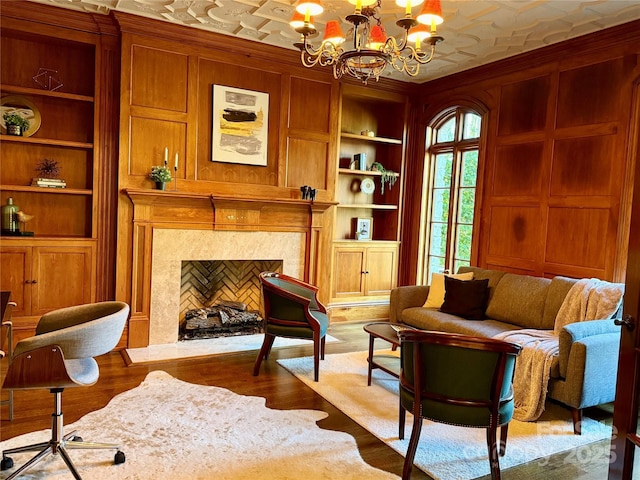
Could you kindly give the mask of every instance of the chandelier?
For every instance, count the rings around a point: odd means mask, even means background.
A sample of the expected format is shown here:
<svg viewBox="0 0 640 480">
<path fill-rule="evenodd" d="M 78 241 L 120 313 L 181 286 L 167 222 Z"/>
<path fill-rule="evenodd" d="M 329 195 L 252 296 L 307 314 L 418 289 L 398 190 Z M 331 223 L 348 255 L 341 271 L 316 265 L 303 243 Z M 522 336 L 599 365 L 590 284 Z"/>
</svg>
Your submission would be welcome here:
<svg viewBox="0 0 640 480">
<path fill-rule="evenodd" d="M 293 44 L 301 50 L 302 65 L 309 68 L 316 66 L 332 66 L 334 78 L 338 79 L 345 75 L 350 75 L 366 83 L 372 77 L 377 81 L 389 63 L 396 70 L 413 77 L 419 73 L 420 66 L 433 60 L 436 45 L 444 39 L 436 34 L 436 26 L 443 22 L 440 0 L 426 0 L 416 18 L 412 17 L 412 7 L 422 4 L 424 0 L 396 0 L 396 4 L 405 8 L 405 15 L 395 23 L 404 30 L 401 41 L 392 36 L 387 36 L 380 17 L 381 0 L 347 0 L 356 7 L 354 13 L 344 19 L 351 24 L 348 33 L 352 38 L 352 48 L 348 49 L 344 47 L 346 39 L 337 20 L 327 21 L 322 42 L 316 49 L 309 41 L 309 37 L 317 32 L 312 19 L 324 10 L 319 0 L 299 0 L 291 25 L 295 31 L 301 34 L 301 41 Z"/>
</svg>

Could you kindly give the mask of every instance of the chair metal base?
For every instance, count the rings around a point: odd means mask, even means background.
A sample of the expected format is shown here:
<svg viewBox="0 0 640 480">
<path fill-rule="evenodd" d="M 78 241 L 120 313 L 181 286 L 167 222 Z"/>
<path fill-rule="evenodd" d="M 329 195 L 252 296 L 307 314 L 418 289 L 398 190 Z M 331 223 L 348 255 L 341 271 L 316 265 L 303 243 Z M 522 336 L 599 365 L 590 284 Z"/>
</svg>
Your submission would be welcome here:
<svg viewBox="0 0 640 480">
<path fill-rule="evenodd" d="M 76 480 L 82 480 L 67 451 L 73 449 L 106 449 L 117 450 L 114 459 L 114 464 L 120 464 L 125 462 L 126 458 L 119 445 L 106 443 L 84 442 L 82 438 L 76 436 L 76 431 L 63 435 L 63 415 L 61 411 L 61 397 L 62 389 L 51 389 L 54 396 L 55 411 L 52 415 L 52 436 L 50 441 L 4 450 L 2 454 L 1 470 L 7 470 L 13 467 L 13 461 L 9 455 L 17 453 L 38 451 L 36 455 L 5 479 L 10 480 L 16 478 L 49 455 L 60 455 Z"/>
</svg>

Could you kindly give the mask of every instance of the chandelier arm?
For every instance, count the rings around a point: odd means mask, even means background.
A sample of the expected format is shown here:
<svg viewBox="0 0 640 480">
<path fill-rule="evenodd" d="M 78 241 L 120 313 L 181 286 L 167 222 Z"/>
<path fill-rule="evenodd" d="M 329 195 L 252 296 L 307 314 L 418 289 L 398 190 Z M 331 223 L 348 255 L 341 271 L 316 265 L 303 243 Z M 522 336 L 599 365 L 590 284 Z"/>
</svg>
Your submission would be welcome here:
<svg viewBox="0 0 640 480">
<path fill-rule="evenodd" d="M 423 51 L 418 51 L 417 53 L 414 49 L 414 58 L 418 63 L 423 64 L 429 63 L 433 58 L 435 53 L 435 45 L 431 45 L 428 53 Z"/>
<path fill-rule="evenodd" d="M 315 65 L 326 66 L 334 65 L 342 52 L 343 51 L 341 47 L 337 47 L 331 42 L 324 42 L 318 49 L 314 49 L 312 44 L 310 44 L 305 35 L 303 45 L 301 51 L 301 60 L 303 65 L 308 68 L 315 66 Z"/>
</svg>

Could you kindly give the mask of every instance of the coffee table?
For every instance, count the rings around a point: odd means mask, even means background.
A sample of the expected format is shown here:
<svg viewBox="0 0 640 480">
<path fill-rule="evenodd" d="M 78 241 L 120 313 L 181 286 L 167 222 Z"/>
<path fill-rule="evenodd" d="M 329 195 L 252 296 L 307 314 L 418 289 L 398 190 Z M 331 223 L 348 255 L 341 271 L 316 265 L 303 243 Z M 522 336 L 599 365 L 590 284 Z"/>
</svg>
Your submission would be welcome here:
<svg viewBox="0 0 640 480">
<path fill-rule="evenodd" d="M 394 327 L 404 329 L 414 329 L 404 324 L 392 324 L 388 322 L 377 322 L 367 324 L 363 328 L 369 335 L 368 370 L 368 385 L 371 385 L 372 370 L 376 368 L 380 369 L 393 376 L 399 377 L 400 369 L 400 359 L 396 356 L 384 354 L 374 354 L 374 344 L 376 337 L 390 343 L 394 352 L 400 344 L 400 340 L 397 331 Z"/>
</svg>

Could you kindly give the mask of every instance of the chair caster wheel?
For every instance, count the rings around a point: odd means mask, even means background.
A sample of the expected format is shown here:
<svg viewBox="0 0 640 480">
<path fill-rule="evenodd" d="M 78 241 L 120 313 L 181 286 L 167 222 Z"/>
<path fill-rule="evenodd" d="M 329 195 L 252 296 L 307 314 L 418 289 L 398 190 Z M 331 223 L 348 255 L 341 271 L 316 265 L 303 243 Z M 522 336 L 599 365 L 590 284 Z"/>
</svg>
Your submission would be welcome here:
<svg viewBox="0 0 640 480">
<path fill-rule="evenodd" d="M 74 436 L 73 436 L 71 440 L 74 442 L 83 442 L 83 438 L 80 436 L 76 436 L 78 435 Z"/>
<path fill-rule="evenodd" d="M 124 452 L 118 450 L 114 457 L 114 464 L 116 465 L 120 464 L 125 463 L 126 458 Z"/>
<path fill-rule="evenodd" d="M 14 465 L 12 458 L 8 457 L 3 457 L 0 463 L 0 470 L 4 471 L 9 469 L 13 467 Z"/>
</svg>

